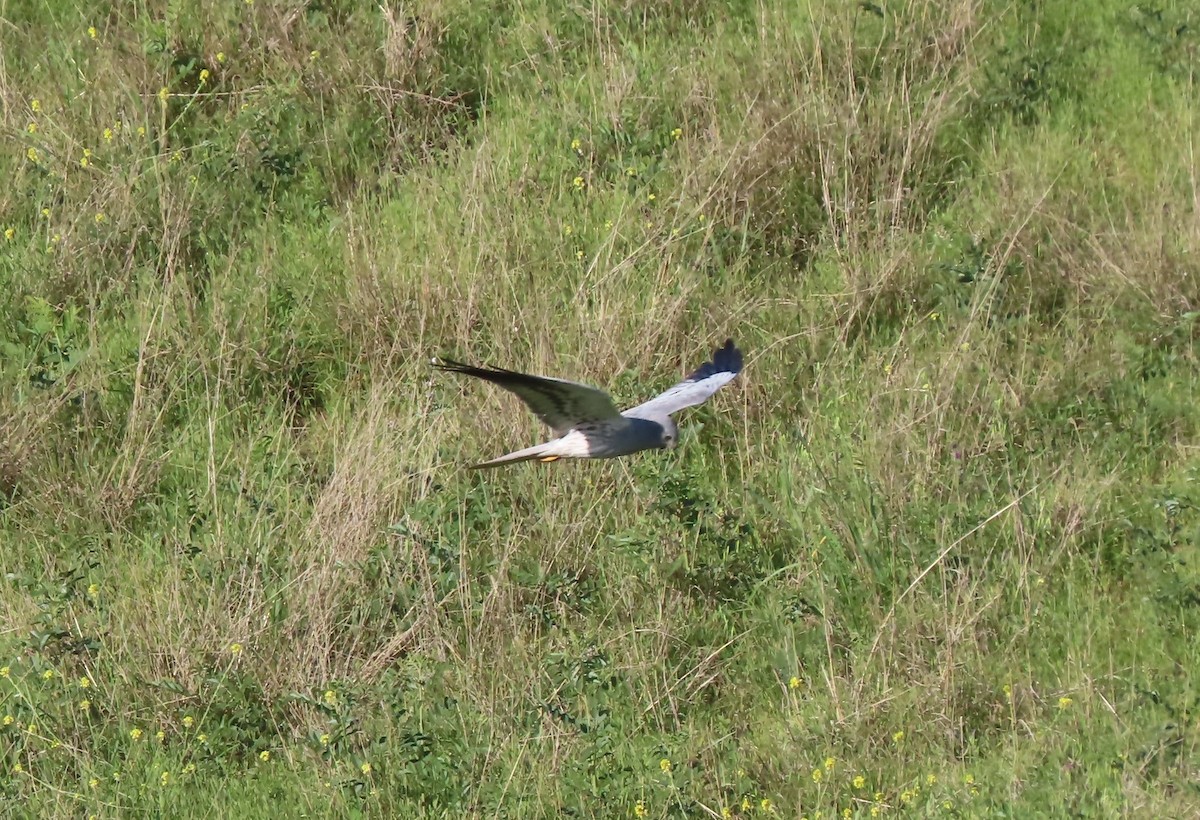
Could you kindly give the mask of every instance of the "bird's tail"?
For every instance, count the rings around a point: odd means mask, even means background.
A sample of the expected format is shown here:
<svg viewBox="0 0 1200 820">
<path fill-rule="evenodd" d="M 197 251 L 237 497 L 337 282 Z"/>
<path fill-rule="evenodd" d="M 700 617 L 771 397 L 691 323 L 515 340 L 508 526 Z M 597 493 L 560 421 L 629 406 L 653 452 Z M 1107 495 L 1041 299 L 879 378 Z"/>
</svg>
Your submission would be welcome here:
<svg viewBox="0 0 1200 820">
<path fill-rule="evenodd" d="M 513 452 L 472 466 L 471 469 L 486 469 L 536 459 L 547 462 L 558 460 L 560 456 L 552 452 L 551 441 Z"/>
</svg>

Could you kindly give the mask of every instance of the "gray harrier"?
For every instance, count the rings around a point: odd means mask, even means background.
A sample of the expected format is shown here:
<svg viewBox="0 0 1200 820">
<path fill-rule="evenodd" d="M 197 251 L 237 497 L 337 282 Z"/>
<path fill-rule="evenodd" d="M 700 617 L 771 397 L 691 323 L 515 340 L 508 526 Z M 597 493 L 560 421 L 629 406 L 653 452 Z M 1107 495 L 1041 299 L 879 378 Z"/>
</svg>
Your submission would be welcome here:
<svg viewBox="0 0 1200 820">
<path fill-rule="evenodd" d="M 672 448 L 677 441 L 677 426 L 670 416 L 681 409 L 701 403 L 738 374 L 743 364 L 742 354 L 730 339 L 714 353 L 711 361 L 702 365 L 686 379 L 651 400 L 620 413 L 608 394 L 594 387 L 566 380 L 529 375 L 507 370 L 476 367 L 441 358 L 435 365 L 438 369 L 470 375 L 496 384 L 516 394 L 557 435 L 553 440 L 478 464 L 473 468 L 485 468 L 534 459 L 549 462 L 564 458 L 609 458 L 654 448 Z"/>
</svg>

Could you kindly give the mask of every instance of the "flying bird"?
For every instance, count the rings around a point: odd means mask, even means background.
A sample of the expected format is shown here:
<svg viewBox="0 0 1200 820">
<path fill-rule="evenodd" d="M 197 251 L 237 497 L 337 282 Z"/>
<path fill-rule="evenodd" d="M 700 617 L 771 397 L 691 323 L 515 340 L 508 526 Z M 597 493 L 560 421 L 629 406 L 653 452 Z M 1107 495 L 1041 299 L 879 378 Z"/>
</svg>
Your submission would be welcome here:
<svg viewBox="0 0 1200 820">
<path fill-rule="evenodd" d="M 670 415 L 682 409 L 702 403 L 742 370 L 743 357 L 730 338 L 713 356 L 685 379 L 651 400 L 622 412 L 618 411 L 609 395 L 595 387 L 567 380 L 530 375 L 497 368 L 477 367 L 442 358 L 434 366 L 441 370 L 468 375 L 494 383 L 517 395 L 556 435 L 552 440 L 474 465 L 472 469 L 488 468 L 535 459 L 548 463 L 563 458 L 611 458 L 649 449 L 675 447 L 679 430 Z"/>
</svg>

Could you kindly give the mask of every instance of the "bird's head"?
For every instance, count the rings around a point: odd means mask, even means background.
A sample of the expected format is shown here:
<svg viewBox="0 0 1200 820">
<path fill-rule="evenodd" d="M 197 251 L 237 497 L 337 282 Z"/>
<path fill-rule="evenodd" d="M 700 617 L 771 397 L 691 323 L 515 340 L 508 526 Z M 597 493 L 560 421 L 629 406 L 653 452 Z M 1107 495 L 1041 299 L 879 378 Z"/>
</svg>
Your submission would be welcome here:
<svg viewBox="0 0 1200 820">
<path fill-rule="evenodd" d="M 669 450 L 674 449 L 678 442 L 678 427 L 670 416 L 665 416 L 657 421 L 661 429 L 661 437 L 659 447 Z"/>
</svg>

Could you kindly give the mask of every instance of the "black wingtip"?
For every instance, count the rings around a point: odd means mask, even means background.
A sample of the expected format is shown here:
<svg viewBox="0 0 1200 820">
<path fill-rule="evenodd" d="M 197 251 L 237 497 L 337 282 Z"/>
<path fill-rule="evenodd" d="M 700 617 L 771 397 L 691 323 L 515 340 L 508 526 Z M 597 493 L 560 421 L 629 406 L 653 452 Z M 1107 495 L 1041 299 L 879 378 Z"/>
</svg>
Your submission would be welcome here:
<svg viewBox="0 0 1200 820">
<path fill-rule="evenodd" d="M 489 368 L 470 365 L 451 359 L 439 356 L 434 358 L 431 362 L 431 366 L 440 371 L 460 373 L 470 375 L 477 375 L 491 372 Z"/>
<path fill-rule="evenodd" d="M 741 371 L 743 364 L 743 355 L 730 337 L 723 346 L 715 350 L 710 360 L 699 367 L 688 378 L 692 381 L 697 381 L 719 373 L 731 373 L 736 374 Z"/>
<path fill-rule="evenodd" d="M 470 365 L 448 358 L 439 356 L 433 358 L 430 363 L 432 367 L 439 370 L 483 377 L 490 376 L 521 376 L 525 375 L 516 371 L 488 365 Z"/>
<path fill-rule="evenodd" d="M 722 347 L 714 351 L 712 362 L 718 372 L 726 372 L 739 373 L 743 367 L 744 361 L 743 354 L 736 346 L 733 340 L 729 338 Z"/>
<path fill-rule="evenodd" d="M 456 361 L 440 357 L 436 357 L 431 360 L 430 364 L 433 369 L 446 372 L 458 372 L 467 366 Z"/>
</svg>

